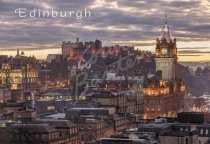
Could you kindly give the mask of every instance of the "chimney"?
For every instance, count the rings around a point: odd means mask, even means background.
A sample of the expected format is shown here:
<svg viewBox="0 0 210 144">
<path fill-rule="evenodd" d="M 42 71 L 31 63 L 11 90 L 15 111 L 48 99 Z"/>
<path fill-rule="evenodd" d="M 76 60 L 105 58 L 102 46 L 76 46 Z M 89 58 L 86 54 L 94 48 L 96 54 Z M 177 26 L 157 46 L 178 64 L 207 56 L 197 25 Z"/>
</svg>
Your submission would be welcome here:
<svg viewBox="0 0 210 144">
<path fill-rule="evenodd" d="M 76 38 L 76 43 L 79 43 L 79 38 Z"/>
</svg>

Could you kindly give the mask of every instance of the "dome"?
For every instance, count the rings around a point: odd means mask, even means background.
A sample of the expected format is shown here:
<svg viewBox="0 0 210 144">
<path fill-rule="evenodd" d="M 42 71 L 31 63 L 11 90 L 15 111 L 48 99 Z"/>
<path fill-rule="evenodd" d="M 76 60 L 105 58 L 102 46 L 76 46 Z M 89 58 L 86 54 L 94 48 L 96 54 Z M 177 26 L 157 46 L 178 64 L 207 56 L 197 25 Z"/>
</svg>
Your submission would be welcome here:
<svg viewBox="0 0 210 144">
<path fill-rule="evenodd" d="M 26 55 L 25 54 L 22 50 L 21 55 L 22 56 Z"/>
</svg>

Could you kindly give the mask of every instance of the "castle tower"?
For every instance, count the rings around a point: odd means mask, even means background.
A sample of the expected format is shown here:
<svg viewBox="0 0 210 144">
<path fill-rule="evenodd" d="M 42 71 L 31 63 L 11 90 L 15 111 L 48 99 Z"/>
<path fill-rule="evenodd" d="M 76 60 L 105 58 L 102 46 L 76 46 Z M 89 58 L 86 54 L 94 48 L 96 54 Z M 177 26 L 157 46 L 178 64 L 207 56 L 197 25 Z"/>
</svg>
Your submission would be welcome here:
<svg viewBox="0 0 210 144">
<path fill-rule="evenodd" d="M 156 63 L 156 72 L 158 71 L 162 71 L 162 79 L 171 81 L 175 79 L 176 72 L 175 71 L 176 68 L 175 68 L 177 61 L 177 54 L 176 39 L 172 37 L 169 27 L 166 20 L 164 27 L 163 27 L 161 36 L 156 39 L 155 59 Z"/>
</svg>

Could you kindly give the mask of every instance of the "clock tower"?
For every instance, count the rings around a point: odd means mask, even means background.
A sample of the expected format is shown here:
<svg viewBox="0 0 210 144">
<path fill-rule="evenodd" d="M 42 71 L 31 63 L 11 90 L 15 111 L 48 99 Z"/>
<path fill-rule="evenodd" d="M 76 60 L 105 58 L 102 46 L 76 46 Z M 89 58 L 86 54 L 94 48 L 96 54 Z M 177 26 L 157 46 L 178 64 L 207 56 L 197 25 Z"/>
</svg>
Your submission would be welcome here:
<svg viewBox="0 0 210 144">
<path fill-rule="evenodd" d="M 156 39 L 155 59 L 156 63 L 156 72 L 159 71 L 163 72 L 162 73 L 162 79 L 171 81 L 175 79 L 175 68 L 177 61 L 177 54 L 176 39 L 172 37 L 169 27 L 166 20 L 166 22 L 162 30 L 162 32 L 161 36 Z"/>
<path fill-rule="evenodd" d="M 144 118 L 147 119 L 153 119 L 159 116 L 170 117 L 177 117 L 177 113 L 182 112 L 184 109 L 184 98 L 186 90 L 186 88 L 184 82 L 180 79 L 176 79 L 176 74 L 177 54 L 176 39 L 172 37 L 169 27 L 166 21 L 161 34 L 157 39 L 156 42 L 155 54 L 156 68 L 157 75 L 146 80 L 144 88 L 143 94 L 144 92 Z M 160 74 L 162 74 L 162 78 L 160 78 Z"/>
</svg>

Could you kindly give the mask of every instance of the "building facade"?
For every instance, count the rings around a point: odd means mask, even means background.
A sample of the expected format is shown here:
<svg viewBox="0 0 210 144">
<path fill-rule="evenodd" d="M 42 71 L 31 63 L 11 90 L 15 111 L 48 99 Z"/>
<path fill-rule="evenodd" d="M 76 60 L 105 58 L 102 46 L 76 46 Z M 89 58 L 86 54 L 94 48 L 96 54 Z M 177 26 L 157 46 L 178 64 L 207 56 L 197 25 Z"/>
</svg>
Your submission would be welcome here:
<svg viewBox="0 0 210 144">
<path fill-rule="evenodd" d="M 35 57 L 29 57 L 25 56 L 24 52 L 22 52 L 20 53 L 18 49 L 17 54 L 14 58 L 10 58 L 4 59 L 6 60 L 1 63 L 0 72 L 0 83 L 3 87 L 7 87 L 11 88 L 12 98 L 15 100 L 19 100 L 24 99 L 23 97 L 23 93 L 29 91 L 33 91 L 37 89 L 38 75 L 38 70 L 37 61 Z"/>
</svg>

